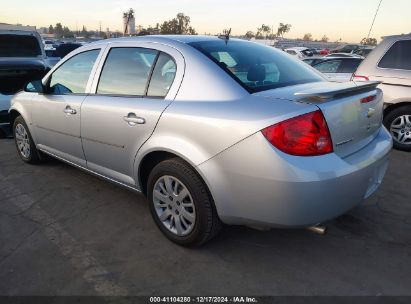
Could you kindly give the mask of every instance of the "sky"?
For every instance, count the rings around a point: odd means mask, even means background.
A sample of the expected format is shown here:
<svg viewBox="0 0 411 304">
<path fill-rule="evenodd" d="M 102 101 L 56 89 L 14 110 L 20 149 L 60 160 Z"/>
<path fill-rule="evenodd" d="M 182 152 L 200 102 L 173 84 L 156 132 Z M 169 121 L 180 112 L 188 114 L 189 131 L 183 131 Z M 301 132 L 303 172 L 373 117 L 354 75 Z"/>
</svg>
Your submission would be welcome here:
<svg viewBox="0 0 411 304">
<path fill-rule="evenodd" d="M 264 23 L 277 29 L 279 22 L 292 24 L 292 30 L 284 37 L 293 38 L 302 38 L 305 33 L 311 33 L 314 39 L 321 39 L 325 34 L 332 41 L 358 42 L 368 34 L 379 0 L 342 0 L 338 1 L 322 0 L 172 0 L 73 0 L 69 1 L 59 0 L 0 0 L 0 22 L 13 24 L 34 25 L 38 27 L 53 25 L 59 22 L 73 30 L 80 29 L 84 25 L 90 30 L 97 30 L 101 21 L 102 29 L 122 30 L 122 13 L 130 8 L 135 9 L 136 24 L 145 27 L 174 18 L 177 13 L 181 12 L 191 17 L 191 24 L 199 34 L 209 33 L 214 34 L 221 33 L 223 29 L 232 28 L 233 35 L 242 35 L 250 30 L 254 32 Z M 371 35 L 379 40 L 383 36 L 411 32 L 411 0 L 383 0 L 382 4 Z"/>
</svg>

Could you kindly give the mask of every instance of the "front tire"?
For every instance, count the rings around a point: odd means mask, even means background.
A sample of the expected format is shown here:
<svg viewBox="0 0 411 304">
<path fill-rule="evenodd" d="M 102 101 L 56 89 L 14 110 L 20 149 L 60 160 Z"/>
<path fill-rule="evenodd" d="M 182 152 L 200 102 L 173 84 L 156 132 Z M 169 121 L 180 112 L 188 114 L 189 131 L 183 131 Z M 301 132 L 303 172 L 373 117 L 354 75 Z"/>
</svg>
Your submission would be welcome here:
<svg viewBox="0 0 411 304">
<path fill-rule="evenodd" d="M 405 151 L 411 151 L 411 106 L 403 106 L 395 109 L 389 112 L 384 118 L 383 122 L 385 126 L 392 135 L 394 144 L 394 148 Z"/>
<path fill-rule="evenodd" d="M 211 196 L 205 184 L 195 171 L 185 162 L 177 158 L 173 158 L 159 163 L 151 172 L 148 179 L 147 192 L 148 199 L 150 203 L 150 211 L 155 222 L 164 235 L 172 241 L 180 245 L 189 246 L 198 246 L 204 244 L 215 236 L 219 231 L 221 227 L 221 223 L 219 219 Z"/>
<path fill-rule="evenodd" d="M 41 162 L 39 152 L 36 147 L 26 123 L 22 117 L 18 116 L 15 120 L 13 124 L 13 134 L 15 141 L 16 146 L 20 157 L 24 162 L 32 164 L 37 164 Z"/>
</svg>

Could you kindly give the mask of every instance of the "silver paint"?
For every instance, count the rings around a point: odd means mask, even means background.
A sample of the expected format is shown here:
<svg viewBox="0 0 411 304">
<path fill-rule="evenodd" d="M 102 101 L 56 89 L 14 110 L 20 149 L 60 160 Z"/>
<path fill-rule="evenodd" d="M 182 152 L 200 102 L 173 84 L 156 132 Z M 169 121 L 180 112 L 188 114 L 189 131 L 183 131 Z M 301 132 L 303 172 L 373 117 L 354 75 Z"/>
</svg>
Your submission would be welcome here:
<svg viewBox="0 0 411 304">
<path fill-rule="evenodd" d="M 93 70 L 84 95 L 66 95 L 54 96 L 22 92 L 14 98 L 11 110 L 21 113 L 28 125 L 38 148 L 58 158 L 129 188 L 138 190 L 142 188 L 140 177 L 141 164 L 150 153 L 161 151 L 172 153 L 188 162 L 205 181 L 214 200 L 219 216 L 225 223 L 234 224 L 277 226 L 298 226 L 315 224 L 342 214 L 360 203 L 377 189 L 385 172 L 392 143 L 389 133 L 381 126 L 382 110 L 382 93 L 378 89 L 348 97 L 336 98 L 317 103 L 302 102 L 298 94 L 307 94 L 356 88 L 356 83 L 342 84 L 323 82 L 299 85 L 250 94 L 215 64 L 185 42 L 192 40 L 219 39 L 214 37 L 151 36 L 100 41 L 77 49 L 66 58 L 91 49 L 102 48 Z M 95 95 L 96 89 L 104 60 L 110 48 L 115 46 L 146 47 L 163 51 L 173 57 L 177 65 L 177 75 L 165 99 Z M 265 139 L 260 130 L 284 120 L 321 109 L 331 132 L 335 153 L 315 157 L 298 157 L 285 154 L 274 147 Z M 371 104 L 361 104 L 360 99 L 371 94 L 378 96 Z M 58 66 L 65 63 L 65 58 L 44 77 L 44 84 Z M 371 119 L 362 114 L 370 108 L 376 109 Z M 125 121 L 123 117 L 135 117 L 136 121 Z M 68 106 L 77 113 L 64 113 Z"/>
</svg>

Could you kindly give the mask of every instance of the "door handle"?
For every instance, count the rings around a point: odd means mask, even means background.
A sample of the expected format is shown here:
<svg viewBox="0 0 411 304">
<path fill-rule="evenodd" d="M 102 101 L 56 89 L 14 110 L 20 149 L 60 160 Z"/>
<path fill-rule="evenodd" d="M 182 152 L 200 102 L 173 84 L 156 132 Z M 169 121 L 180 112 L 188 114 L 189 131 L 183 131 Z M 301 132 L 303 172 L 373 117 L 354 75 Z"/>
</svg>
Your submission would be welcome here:
<svg viewBox="0 0 411 304">
<path fill-rule="evenodd" d="M 73 115 L 77 113 L 78 112 L 74 109 L 72 109 L 68 104 L 65 109 L 62 111 L 68 115 Z"/>
<path fill-rule="evenodd" d="M 135 126 L 137 124 L 145 124 L 145 122 L 146 122 L 144 118 L 136 116 L 136 114 L 134 113 L 128 113 L 128 115 L 123 117 L 123 120 L 127 122 L 130 126 Z"/>
</svg>

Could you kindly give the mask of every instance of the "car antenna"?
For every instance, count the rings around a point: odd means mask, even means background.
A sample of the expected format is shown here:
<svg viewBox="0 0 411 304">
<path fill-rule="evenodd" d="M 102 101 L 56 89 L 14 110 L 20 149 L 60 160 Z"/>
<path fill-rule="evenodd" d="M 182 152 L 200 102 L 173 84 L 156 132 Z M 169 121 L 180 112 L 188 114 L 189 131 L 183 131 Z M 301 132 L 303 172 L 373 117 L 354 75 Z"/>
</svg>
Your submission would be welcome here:
<svg viewBox="0 0 411 304">
<path fill-rule="evenodd" d="M 223 39 L 226 41 L 226 45 L 229 39 L 230 39 L 231 29 L 231 28 L 228 30 L 223 30 L 223 34 L 220 34 L 218 37 L 218 38 Z"/>
</svg>

